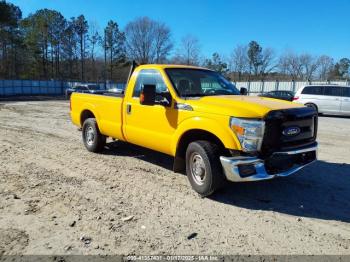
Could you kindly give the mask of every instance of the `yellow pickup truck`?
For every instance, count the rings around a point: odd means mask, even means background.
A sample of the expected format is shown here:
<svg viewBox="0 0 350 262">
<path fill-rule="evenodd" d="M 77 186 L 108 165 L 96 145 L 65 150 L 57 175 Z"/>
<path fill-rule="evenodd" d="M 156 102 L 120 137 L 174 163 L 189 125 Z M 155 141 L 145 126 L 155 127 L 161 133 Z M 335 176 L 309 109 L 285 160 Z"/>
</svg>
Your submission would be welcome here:
<svg viewBox="0 0 350 262">
<path fill-rule="evenodd" d="M 107 137 L 124 141 L 164 153 L 174 157 L 174 172 L 185 171 L 193 189 L 203 196 L 207 196 L 222 186 L 227 181 L 239 182 L 263 180 L 291 175 L 317 159 L 317 113 L 311 108 L 285 101 L 246 95 L 246 89 L 239 90 L 219 73 L 199 67 L 172 65 L 132 65 L 124 94 L 92 94 L 74 93 L 71 97 L 71 118 L 73 123 L 82 129 L 82 137 L 85 147 L 92 152 L 98 152 L 104 149 Z"/>
</svg>

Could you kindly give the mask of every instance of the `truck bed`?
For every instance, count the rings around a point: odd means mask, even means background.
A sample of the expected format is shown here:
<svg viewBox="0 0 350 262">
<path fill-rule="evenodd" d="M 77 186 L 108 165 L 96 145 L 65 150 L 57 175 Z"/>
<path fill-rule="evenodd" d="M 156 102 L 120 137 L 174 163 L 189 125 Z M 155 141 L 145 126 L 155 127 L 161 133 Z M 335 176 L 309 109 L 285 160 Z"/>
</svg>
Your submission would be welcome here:
<svg viewBox="0 0 350 262">
<path fill-rule="evenodd" d="M 76 126 L 82 127 L 83 121 L 87 118 L 91 117 L 95 117 L 101 132 L 104 135 L 112 137 L 117 139 L 124 140 L 123 131 L 122 132 L 123 112 L 122 113 L 123 106 L 123 102 L 124 94 L 110 93 L 99 94 L 77 93 L 73 93 L 71 97 L 71 115 L 72 121 Z"/>
</svg>

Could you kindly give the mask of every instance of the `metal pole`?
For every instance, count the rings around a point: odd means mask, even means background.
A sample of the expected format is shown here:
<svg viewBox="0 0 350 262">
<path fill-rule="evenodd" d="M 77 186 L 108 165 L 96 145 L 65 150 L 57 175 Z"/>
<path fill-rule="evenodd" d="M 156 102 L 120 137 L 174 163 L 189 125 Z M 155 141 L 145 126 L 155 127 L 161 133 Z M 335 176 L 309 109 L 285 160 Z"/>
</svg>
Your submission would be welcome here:
<svg viewBox="0 0 350 262">
<path fill-rule="evenodd" d="M 104 86 L 106 90 L 107 84 L 107 67 L 106 63 L 107 59 L 106 50 L 107 46 L 106 41 L 106 28 L 104 31 Z"/>
</svg>

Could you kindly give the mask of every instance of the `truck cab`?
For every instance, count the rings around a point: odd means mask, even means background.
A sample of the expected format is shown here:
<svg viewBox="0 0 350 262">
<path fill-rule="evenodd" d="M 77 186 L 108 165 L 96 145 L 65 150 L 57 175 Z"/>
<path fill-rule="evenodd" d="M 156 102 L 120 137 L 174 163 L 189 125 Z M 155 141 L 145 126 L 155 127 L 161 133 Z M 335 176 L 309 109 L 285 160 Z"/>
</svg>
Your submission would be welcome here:
<svg viewBox="0 0 350 262">
<path fill-rule="evenodd" d="M 71 117 L 74 124 L 82 128 L 83 141 L 88 151 L 97 152 L 103 150 L 107 137 L 111 137 L 170 155 L 174 157 L 174 171 L 178 172 L 185 171 L 194 190 L 204 196 L 209 195 L 228 181 L 238 182 L 255 181 L 293 174 L 306 165 L 316 160 L 317 114 L 314 109 L 293 103 L 269 98 L 247 96 L 217 72 L 198 67 L 174 65 L 142 65 L 132 69 L 124 94 L 86 94 L 74 93 L 71 97 Z"/>
</svg>

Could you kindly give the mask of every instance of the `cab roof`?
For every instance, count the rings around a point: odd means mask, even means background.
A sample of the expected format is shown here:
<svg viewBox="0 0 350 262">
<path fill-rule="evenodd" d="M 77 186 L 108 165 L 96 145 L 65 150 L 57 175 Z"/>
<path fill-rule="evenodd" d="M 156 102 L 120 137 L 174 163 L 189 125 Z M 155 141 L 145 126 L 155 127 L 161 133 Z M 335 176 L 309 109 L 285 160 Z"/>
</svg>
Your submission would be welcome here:
<svg viewBox="0 0 350 262">
<path fill-rule="evenodd" d="M 158 69 L 175 68 L 193 69 L 209 70 L 210 71 L 213 71 L 209 69 L 202 67 L 186 65 L 182 65 L 168 64 L 143 64 L 145 65 L 140 65 L 136 68 L 139 69 Z"/>
</svg>

